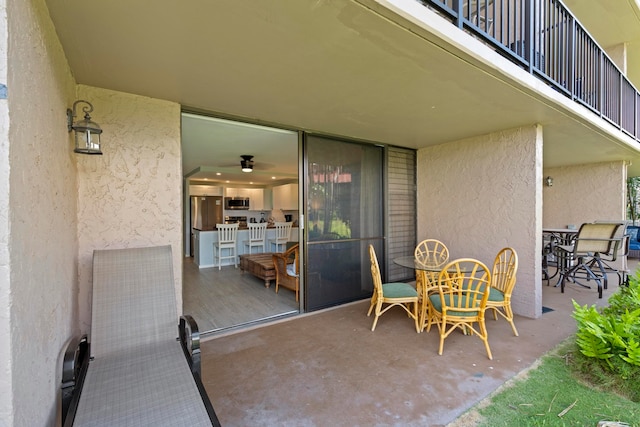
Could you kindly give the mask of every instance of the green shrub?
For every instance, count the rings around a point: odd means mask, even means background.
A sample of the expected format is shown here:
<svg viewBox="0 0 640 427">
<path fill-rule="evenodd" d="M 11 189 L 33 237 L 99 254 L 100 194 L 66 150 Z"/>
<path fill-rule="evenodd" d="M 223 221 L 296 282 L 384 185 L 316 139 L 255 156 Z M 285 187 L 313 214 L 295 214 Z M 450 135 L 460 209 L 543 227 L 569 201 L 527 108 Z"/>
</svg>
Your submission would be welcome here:
<svg viewBox="0 0 640 427">
<path fill-rule="evenodd" d="M 576 344 L 579 350 L 575 356 L 576 368 L 591 381 L 602 387 L 610 389 L 616 389 L 634 401 L 640 401 L 640 273 L 637 272 L 631 279 L 628 287 L 622 287 L 608 299 L 609 306 L 599 311 L 593 306 L 581 306 L 573 301 L 575 310 L 573 316 L 577 322 Z"/>
</svg>

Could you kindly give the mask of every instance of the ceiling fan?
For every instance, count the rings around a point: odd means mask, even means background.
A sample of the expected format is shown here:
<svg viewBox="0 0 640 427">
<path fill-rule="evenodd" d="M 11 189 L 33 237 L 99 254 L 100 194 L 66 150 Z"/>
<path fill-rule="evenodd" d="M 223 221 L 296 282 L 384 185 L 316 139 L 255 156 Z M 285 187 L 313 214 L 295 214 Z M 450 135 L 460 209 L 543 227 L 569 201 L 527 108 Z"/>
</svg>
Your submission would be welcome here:
<svg viewBox="0 0 640 427">
<path fill-rule="evenodd" d="M 241 163 L 242 172 L 252 172 L 254 164 L 252 155 L 241 155 L 242 161 L 241 159 L 240 165 Z"/>
</svg>

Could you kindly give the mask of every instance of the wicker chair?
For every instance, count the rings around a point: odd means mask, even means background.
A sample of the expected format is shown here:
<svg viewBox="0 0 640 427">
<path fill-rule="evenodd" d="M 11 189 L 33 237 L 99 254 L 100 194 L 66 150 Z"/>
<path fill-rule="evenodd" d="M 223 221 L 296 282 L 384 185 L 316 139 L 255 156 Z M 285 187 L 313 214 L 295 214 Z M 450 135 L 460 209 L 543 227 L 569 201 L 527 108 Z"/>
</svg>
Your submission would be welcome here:
<svg viewBox="0 0 640 427">
<path fill-rule="evenodd" d="M 290 289 L 295 292 L 296 302 L 299 302 L 299 244 L 295 244 L 283 253 L 276 253 L 272 255 L 272 258 L 275 266 L 276 274 L 276 282 L 275 291 L 277 294 L 280 286 Z"/>
<path fill-rule="evenodd" d="M 379 317 L 392 307 L 397 306 L 402 307 L 415 322 L 415 328 L 418 333 L 421 331 L 419 323 L 418 304 L 418 292 L 410 285 L 406 283 L 389 283 L 383 284 L 381 278 L 380 271 L 375 251 L 373 245 L 369 245 L 369 251 L 374 289 L 370 305 L 367 316 L 370 316 L 375 306 L 375 316 L 371 331 L 374 331 Z M 407 307 L 412 304 L 412 311 Z M 384 309 L 383 304 L 388 304 Z"/>
<path fill-rule="evenodd" d="M 487 309 L 492 309 L 494 313 L 494 319 L 497 320 L 497 314 L 499 314 L 507 320 L 511 325 L 514 335 L 519 336 L 513 320 L 513 312 L 511 308 L 511 295 L 516 282 L 516 275 L 518 267 L 518 259 L 517 254 L 513 248 L 508 247 L 502 249 L 497 255 L 494 261 L 491 278 L 491 287 L 489 297 L 487 303 Z"/>
<path fill-rule="evenodd" d="M 421 331 L 425 329 L 428 325 L 431 314 L 428 309 L 429 305 L 425 302 L 431 292 L 437 291 L 437 277 L 440 269 L 449 259 L 449 251 L 445 244 L 438 240 L 434 239 L 425 239 L 418 244 L 414 251 L 414 255 L 416 262 L 430 268 L 426 269 L 416 269 L 416 288 L 419 294 L 420 304 L 420 319 Z"/>
<path fill-rule="evenodd" d="M 432 307 L 433 318 L 439 328 L 440 341 L 438 354 L 442 356 L 444 341 L 455 329 L 461 329 L 465 334 L 476 335 L 483 341 L 488 357 L 492 360 L 492 356 L 488 341 L 488 335 L 485 323 L 485 313 L 490 289 L 491 275 L 487 266 L 478 260 L 467 258 L 461 258 L 451 262 L 444 267 L 438 276 L 438 293 L 429 296 L 429 303 Z M 478 327 L 473 326 L 477 323 Z"/>
</svg>

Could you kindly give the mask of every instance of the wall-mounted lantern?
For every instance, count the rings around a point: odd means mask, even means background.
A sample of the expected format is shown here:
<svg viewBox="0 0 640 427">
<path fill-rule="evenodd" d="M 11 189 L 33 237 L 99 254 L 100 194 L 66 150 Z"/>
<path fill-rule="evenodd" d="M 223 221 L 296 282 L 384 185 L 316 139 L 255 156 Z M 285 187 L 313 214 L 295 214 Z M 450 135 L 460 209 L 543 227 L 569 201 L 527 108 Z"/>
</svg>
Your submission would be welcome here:
<svg viewBox="0 0 640 427">
<path fill-rule="evenodd" d="M 103 131 L 98 124 L 92 121 L 89 113 L 93 111 L 92 104 L 84 100 L 78 100 L 74 102 L 72 109 L 67 109 L 67 123 L 69 132 L 75 131 L 75 147 L 74 152 L 83 154 L 102 155 L 100 147 L 100 135 Z M 74 122 L 74 118 L 77 118 L 76 110 L 76 106 L 80 103 L 88 104 L 81 109 L 84 113 L 84 119 Z"/>
</svg>

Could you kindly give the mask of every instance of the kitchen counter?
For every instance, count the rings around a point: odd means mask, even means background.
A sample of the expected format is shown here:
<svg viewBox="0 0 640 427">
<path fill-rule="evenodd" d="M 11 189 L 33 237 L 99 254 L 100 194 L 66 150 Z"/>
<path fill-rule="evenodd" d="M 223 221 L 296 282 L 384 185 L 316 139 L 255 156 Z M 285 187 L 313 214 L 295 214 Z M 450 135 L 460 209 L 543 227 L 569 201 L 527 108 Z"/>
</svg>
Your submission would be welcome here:
<svg viewBox="0 0 640 427">
<path fill-rule="evenodd" d="M 215 227 L 210 229 L 200 229 L 194 228 L 194 230 L 203 231 L 217 231 L 217 230 Z M 237 229 L 240 231 L 244 230 L 248 230 L 248 226 L 241 226 Z M 267 229 L 271 229 L 275 228 L 275 225 L 269 225 L 268 224 Z M 299 228 L 295 226 L 292 226 L 292 229 L 297 228 Z"/>
<path fill-rule="evenodd" d="M 218 265 L 214 259 L 214 244 L 218 239 L 218 234 L 217 230 L 202 230 L 194 229 L 194 262 L 201 268 L 213 267 Z M 248 240 L 249 233 L 248 228 L 239 228 L 237 236 L 236 252 L 238 256 L 246 253 L 244 241 Z M 275 238 L 275 227 L 268 227 L 266 235 L 266 252 L 271 252 L 269 248 L 269 240 Z M 298 241 L 299 234 L 298 227 L 292 227 L 290 241 Z M 223 261 L 222 265 L 233 265 L 233 261 L 228 259 Z"/>
</svg>

